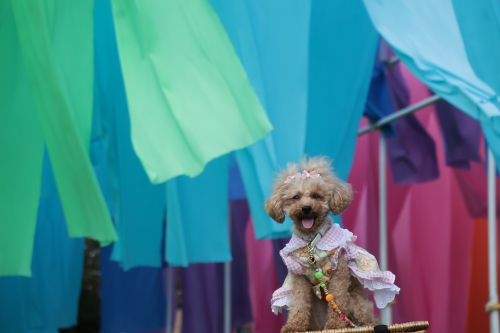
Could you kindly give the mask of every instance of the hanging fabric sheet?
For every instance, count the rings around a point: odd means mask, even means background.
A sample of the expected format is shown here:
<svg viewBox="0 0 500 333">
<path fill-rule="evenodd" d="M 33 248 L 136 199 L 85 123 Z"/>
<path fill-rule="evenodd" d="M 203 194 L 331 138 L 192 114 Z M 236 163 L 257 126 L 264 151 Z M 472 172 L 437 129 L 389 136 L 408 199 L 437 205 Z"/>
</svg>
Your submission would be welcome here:
<svg viewBox="0 0 500 333">
<path fill-rule="evenodd" d="M 69 328 L 77 323 L 78 308 L 83 270 L 84 239 L 69 238 L 68 233 L 51 166 L 47 154 L 45 154 L 42 176 L 42 183 L 32 261 L 31 265 L 32 277 L 0 277 L 0 326 L 2 332 L 17 333 L 48 333 L 56 332 L 60 328 Z"/>
<path fill-rule="evenodd" d="M 14 147 L 12 137 L 1 141 L 1 148 L 5 153 L 5 170 L 12 173 L 1 172 L 0 180 L 5 198 L 1 198 L 1 237 L 7 241 L 1 243 L 3 253 L 13 253 L 0 259 L 0 275 L 13 274 L 30 275 L 29 264 L 31 254 L 35 222 L 36 199 L 39 193 L 42 147 L 45 140 L 53 168 L 65 215 L 69 233 L 73 237 L 91 236 L 105 244 L 116 240 L 116 235 L 90 163 L 88 152 L 90 141 L 92 90 L 92 1 L 64 4 L 54 1 L 48 1 L 43 3 L 27 1 L 4 1 L 2 11 L 6 24 L 2 26 L 2 39 L 12 47 L 6 48 L 5 64 L 13 67 L 9 69 L 2 66 L 1 71 L 12 75 L 21 83 L 7 89 L 7 94 L 1 93 L 10 112 L 2 112 L 6 120 L 2 125 L 12 126 L 9 131 L 2 131 L 2 135 L 9 135 L 14 128 L 19 134 L 30 133 L 29 138 L 20 139 L 21 146 Z M 27 203 L 19 199 L 26 194 Z M 11 199 L 18 201 L 9 206 Z M 17 227 L 25 227 L 20 233 Z M 20 218 L 26 219 L 17 224 Z M 8 181 L 3 177 L 12 177 Z"/>
<path fill-rule="evenodd" d="M 393 137 L 387 138 L 387 154 L 395 184 L 405 184 L 420 183 L 437 179 L 439 174 L 435 143 L 414 113 L 410 114 L 398 120 L 395 126 L 397 134 Z M 403 79 L 402 70 L 406 70 L 400 62 L 395 67 L 386 69 L 385 72 L 389 86 L 393 107 L 397 111 L 409 106 L 410 96 L 407 82 Z"/>
<path fill-rule="evenodd" d="M 187 266 L 191 263 L 206 263 L 231 261 L 228 226 L 228 179 L 229 155 L 225 155 L 208 163 L 202 174 L 194 178 L 182 176 L 173 179 L 167 182 L 167 216 L 166 239 L 166 261 L 173 266 Z"/>
<path fill-rule="evenodd" d="M 101 292 L 102 296 L 101 307 L 101 315 L 102 319 L 101 328 L 101 333 L 135 332 L 152 331 L 161 328 L 165 326 L 165 316 L 166 312 L 165 301 L 164 279 L 162 268 L 145 267 L 135 268 L 125 272 L 116 262 L 110 260 L 111 252 L 111 246 L 101 248 L 101 269 L 102 273 L 101 284 Z"/>
<path fill-rule="evenodd" d="M 488 63 L 498 58 L 498 54 L 492 55 L 483 46 L 493 51 L 497 50 L 499 46 L 487 46 L 494 43 L 487 38 L 498 33 L 498 29 L 493 32 L 486 32 L 491 24 L 498 27 L 498 5 L 485 1 L 481 2 L 481 6 L 466 14 L 462 11 L 470 7 L 461 1 L 456 1 L 461 14 L 456 18 L 452 0 L 438 1 L 425 0 L 416 2 L 411 0 L 395 1 L 384 0 L 374 1 L 364 0 L 365 5 L 376 28 L 391 46 L 404 64 L 428 87 L 461 110 L 480 122 L 486 137 L 493 151 L 497 163 L 500 167 L 500 103 L 498 87 L 499 78 L 484 74 L 486 65 L 478 66 L 479 62 Z M 470 20 L 483 21 L 482 8 L 490 8 L 493 12 L 489 14 L 497 23 L 471 24 Z M 479 42 L 472 37 L 480 35 L 485 30 L 484 43 Z M 469 62 L 468 54 L 473 54 L 475 67 Z M 465 16 L 469 16 L 469 21 L 460 25 L 459 21 L 463 20 Z M 480 77 L 475 73 L 475 68 L 482 68 Z M 487 69 L 492 70 L 494 66 Z"/>
<path fill-rule="evenodd" d="M 236 155 L 254 221 L 255 232 L 258 238 L 289 236 L 291 223 L 288 219 L 282 224 L 278 224 L 270 219 L 262 208 L 264 200 L 270 195 L 271 185 L 276 172 L 288 162 L 300 160 L 304 152 L 307 100 L 307 78 L 308 36 L 310 9 L 310 0 L 278 0 L 274 1 L 258 0 L 211 0 L 212 5 L 219 16 L 248 75 L 249 79 L 261 102 L 275 128 L 273 132 L 263 140 L 245 149 L 237 151 Z"/>
<path fill-rule="evenodd" d="M 377 46 L 378 36 L 360 0 L 341 0 L 335 1 L 321 0 L 312 2 L 310 37 L 309 46 L 309 94 L 307 120 L 307 130 L 305 152 L 309 155 L 326 155 L 332 157 L 335 170 L 341 179 L 346 180 L 351 168 L 357 135 L 357 131 L 366 101 Z"/>
<path fill-rule="evenodd" d="M 23 61 L 10 1 L 0 1 L 0 42 L 2 46 L 0 50 L 0 78 L 12 78 L 0 80 L 0 137 L 0 155 L 2 159 L 0 166 L 0 230 L 0 276 L 7 275 L 20 275 L 29 276 L 32 256 L 40 191 L 43 153 L 43 137 L 36 113 L 36 108 Z"/>
<path fill-rule="evenodd" d="M 151 184 L 132 146 L 129 114 L 116 43 L 111 6 L 111 0 L 96 0 L 94 9 L 95 53 L 94 122 L 102 134 L 99 138 L 102 142 L 107 156 L 105 156 L 107 182 L 101 185 L 111 192 L 112 212 L 120 239 L 113 247 L 112 259 L 119 262 L 125 270 L 135 267 L 144 266 L 161 267 L 161 250 L 162 234 L 165 211 L 165 186 Z"/>
<path fill-rule="evenodd" d="M 266 136 L 272 128 L 248 80 L 244 70 L 217 16 L 207 0 L 184 1 L 180 0 L 165 1 L 159 0 L 137 2 L 130 0 L 112 0 L 113 12 L 121 64 L 124 78 L 130 115 L 133 145 L 152 183 L 161 183 L 179 175 L 197 176 L 209 161 L 236 149 L 240 149 L 252 144 Z"/>
</svg>

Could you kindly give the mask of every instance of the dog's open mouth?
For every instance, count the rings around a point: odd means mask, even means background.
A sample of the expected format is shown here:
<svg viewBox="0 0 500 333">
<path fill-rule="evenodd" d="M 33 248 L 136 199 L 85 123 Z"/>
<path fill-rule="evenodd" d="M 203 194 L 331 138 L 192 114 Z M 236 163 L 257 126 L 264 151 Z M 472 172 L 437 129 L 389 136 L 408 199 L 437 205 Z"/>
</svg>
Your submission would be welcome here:
<svg viewBox="0 0 500 333">
<path fill-rule="evenodd" d="M 311 228 L 314 224 L 315 220 L 314 218 L 308 218 L 306 219 L 302 219 L 302 223 L 303 227 L 307 229 Z"/>
</svg>

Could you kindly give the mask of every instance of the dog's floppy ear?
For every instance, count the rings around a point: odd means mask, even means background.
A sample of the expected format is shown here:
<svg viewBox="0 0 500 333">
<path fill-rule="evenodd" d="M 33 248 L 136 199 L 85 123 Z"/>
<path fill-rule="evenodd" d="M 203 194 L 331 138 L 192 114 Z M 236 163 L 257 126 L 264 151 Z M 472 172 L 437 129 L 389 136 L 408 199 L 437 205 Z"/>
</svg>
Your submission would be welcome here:
<svg viewBox="0 0 500 333">
<path fill-rule="evenodd" d="M 339 180 L 336 180 L 331 190 L 331 197 L 329 203 L 330 208 L 334 215 L 338 215 L 345 211 L 348 206 L 351 202 L 353 198 L 353 193 L 350 184 L 343 182 Z"/>
<path fill-rule="evenodd" d="M 285 219 L 285 215 L 283 209 L 283 203 L 284 205 L 283 196 L 283 192 L 281 186 L 279 188 L 275 188 L 273 192 L 269 198 L 265 202 L 264 208 L 267 214 L 274 220 L 279 223 L 283 223 Z"/>
</svg>

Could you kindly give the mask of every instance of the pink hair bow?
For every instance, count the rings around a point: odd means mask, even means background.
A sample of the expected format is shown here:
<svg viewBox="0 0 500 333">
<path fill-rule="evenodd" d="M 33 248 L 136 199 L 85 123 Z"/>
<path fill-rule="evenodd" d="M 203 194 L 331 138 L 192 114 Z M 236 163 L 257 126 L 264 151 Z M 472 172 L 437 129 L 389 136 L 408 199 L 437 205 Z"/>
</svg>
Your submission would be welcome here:
<svg viewBox="0 0 500 333">
<path fill-rule="evenodd" d="M 294 179 L 301 179 L 299 178 L 305 179 L 309 178 L 314 179 L 316 179 L 320 177 L 320 174 L 315 171 L 307 172 L 309 171 L 305 170 L 301 173 L 296 173 L 296 174 L 292 176 L 288 176 L 284 182 L 285 184 L 290 182 Z"/>
</svg>

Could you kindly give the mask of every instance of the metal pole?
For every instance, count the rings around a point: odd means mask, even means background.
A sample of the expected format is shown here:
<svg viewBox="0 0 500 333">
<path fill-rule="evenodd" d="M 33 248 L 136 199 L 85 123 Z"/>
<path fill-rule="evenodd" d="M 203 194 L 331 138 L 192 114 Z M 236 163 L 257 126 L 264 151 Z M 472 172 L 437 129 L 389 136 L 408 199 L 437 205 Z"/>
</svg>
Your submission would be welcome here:
<svg viewBox="0 0 500 333">
<path fill-rule="evenodd" d="M 166 282 L 167 293 L 166 306 L 166 323 L 165 332 L 168 333 L 172 333 L 172 307 L 173 289 L 173 285 L 172 281 L 173 277 L 173 269 L 172 267 L 169 263 L 167 267 Z"/>
<path fill-rule="evenodd" d="M 442 99 L 442 96 L 434 95 L 417 103 L 400 110 L 388 116 L 381 119 L 375 123 L 369 125 L 362 129 L 358 132 L 358 136 L 374 131 L 391 122 L 406 116 L 415 112 Z"/>
<path fill-rule="evenodd" d="M 496 264 L 497 260 L 496 253 L 497 248 L 496 239 L 497 238 L 496 231 L 496 168 L 493 154 L 490 148 L 488 150 L 488 256 L 489 278 L 489 294 L 490 298 L 489 303 L 491 305 L 498 303 L 497 278 L 497 269 Z M 490 310 L 490 333 L 499 333 L 499 323 L 498 310 Z"/>
<path fill-rule="evenodd" d="M 388 268 L 387 247 L 387 195 L 386 164 L 386 150 L 385 139 L 382 133 L 380 131 L 379 148 L 379 223 L 380 253 L 379 257 L 381 270 L 385 272 Z M 381 310 L 382 323 L 386 325 L 390 325 L 392 321 L 391 305 L 387 305 L 387 307 Z"/>
<path fill-rule="evenodd" d="M 231 273 L 231 262 L 225 262 L 224 265 L 224 333 L 230 333 L 231 331 L 231 283 L 230 279 Z"/>
<path fill-rule="evenodd" d="M 224 262 L 224 333 L 231 333 L 231 262 Z M 228 229 L 229 237 L 230 239 L 231 225 L 231 207 L 232 206 L 228 205 Z"/>
</svg>

